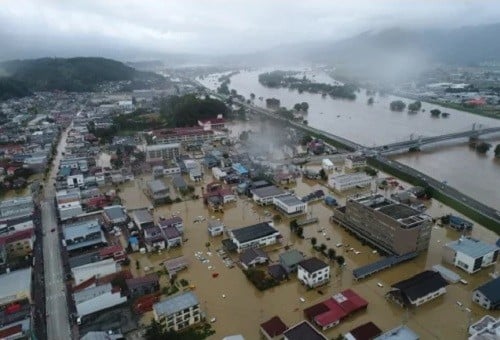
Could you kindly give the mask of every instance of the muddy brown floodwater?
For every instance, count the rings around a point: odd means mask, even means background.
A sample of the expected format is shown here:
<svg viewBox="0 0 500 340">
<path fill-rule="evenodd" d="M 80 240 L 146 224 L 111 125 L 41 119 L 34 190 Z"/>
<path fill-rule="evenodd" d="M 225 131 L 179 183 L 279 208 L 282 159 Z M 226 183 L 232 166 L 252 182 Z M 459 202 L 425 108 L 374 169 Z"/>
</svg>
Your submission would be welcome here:
<svg viewBox="0 0 500 340">
<path fill-rule="evenodd" d="M 411 262 L 403 264 L 376 274 L 370 278 L 357 282 L 353 280 L 352 269 L 379 259 L 368 246 L 364 246 L 338 226 L 329 222 L 332 211 L 321 201 L 310 204 L 309 211 L 320 219 L 317 224 L 304 227 L 305 239 L 299 239 L 290 233 L 288 219 L 275 225 L 285 237 L 285 242 L 309 256 L 316 255 L 308 239 L 313 236 L 345 257 L 347 266 L 341 268 L 332 264 L 332 280 L 326 287 L 322 287 L 323 295 L 314 290 L 307 291 L 294 276 L 287 282 L 264 292 L 258 291 L 246 278 L 238 266 L 228 269 L 214 250 L 221 248 L 221 237 L 209 238 L 207 231 L 206 222 L 194 223 L 194 217 L 220 218 L 228 228 L 247 226 L 267 219 L 274 212 L 272 208 L 256 207 L 248 198 L 240 196 L 237 202 L 225 207 L 225 212 L 214 215 L 208 211 L 200 199 L 156 208 L 154 212 L 155 220 L 162 216 L 178 215 L 184 218 L 186 243 L 180 248 L 153 255 L 132 254 L 132 264 L 138 258 L 142 265 L 138 272 L 133 265 L 131 269 L 134 274 L 144 274 L 144 267 L 153 267 L 155 271 L 162 269 L 161 263 L 167 259 L 183 255 L 189 259 L 190 268 L 179 273 L 178 277 L 189 281 L 199 299 L 208 319 L 217 318 L 212 325 L 216 332 L 210 339 L 219 339 L 232 334 L 241 334 L 247 339 L 259 339 L 259 324 L 278 314 L 289 327 L 304 319 L 303 309 L 347 288 L 352 288 L 369 302 L 368 310 L 352 316 L 325 333 L 329 339 L 371 320 L 385 331 L 404 323 L 418 333 L 422 339 L 466 339 L 469 320 L 475 321 L 488 313 L 471 302 L 471 290 L 487 280 L 494 268 L 486 269 L 472 276 L 455 268 L 451 268 L 469 282 L 469 285 L 453 284 L 448 287 L 445 295 L 416 309 L 406 312 L 398 306 L 385 300 L 384 295 L 392 283 L 399 281 L 441 262 L 441 248 L 443 244 L 459 237 L 457 232 L 434 226 L 429 251 Z M 142 188 L 147 178 L 120 186 L 120 193 L 124 204 L 129 210 L 152 205 L 142 192 Z M 315 182 L 300 179 L 293 190 L 300 196 L 322 186 Z M 498 236 L 477 224 L 471 234 L 486 241 L 495 242 Z M 428 202 L 430 215 L 435 217 L 453 211 L 437 202 Z M 206 241 L 211 242 L 210 251 L 212 255 L 206 255 L 210 262 L 203 264 L 193 256 L 198 251 L 207 252 Z M 356 255 L 336 246 L 337 243 L 348 244 L 362 253 Z M 272 260 L 277 262 L 280 249 L 274 247 L 267 249 Z M 152 313 L 148 313 L 140 320 L 144 324 L 149 322 Z M 201 195 L 201 185 L 196 185 L 196 193 Z M 326 236 L 317 230 L 325 226 Z M 212 181 L 211 175 L 204 178 L 206 183 Z M 496 317 L 500 316 L 500 312 L 488 312 Z M 464 307 L 469 307 L 472 311 L 469 316 Z M 211 277 L 214 272 L 220 273 L 216 279 Z M 464 303 L 462 309 L 457 305 L 457 301 Z M 343 202 L 346 198 L 333 194 Z M 161 283 L 166 284 L 166 279 L 163 275 Z M 303 304 L 298 298 L 305 298 Z M 384 287 L 378 286 L 379 281 Z"/>
</svg>

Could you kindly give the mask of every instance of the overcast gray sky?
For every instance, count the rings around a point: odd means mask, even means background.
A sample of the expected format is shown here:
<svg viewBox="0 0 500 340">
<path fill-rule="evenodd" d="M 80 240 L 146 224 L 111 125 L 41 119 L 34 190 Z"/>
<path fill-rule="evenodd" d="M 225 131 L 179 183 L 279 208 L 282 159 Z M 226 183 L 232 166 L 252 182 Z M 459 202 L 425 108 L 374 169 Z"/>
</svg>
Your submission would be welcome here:
<svg viewBox="0 0 500 340">
<path fill-rule="evenodd" d="M 500 21 L 500 0 L 469 1 L 451 0 L 299 0 L 254 0 L 250 1 L 226 0 L 114 0 L 2 0 L 0 9 L 0 59 L 48 54 L 52 56 L 85 55 L 100 55 L 132 48 L 144 52 L 173 53 L 244 53 L 268 48 L 275 45 L 316 40 L 345 38 L 366 30 L 375 30 L 395 26 L 412 27 L 455 27 Z"/>
</svg>

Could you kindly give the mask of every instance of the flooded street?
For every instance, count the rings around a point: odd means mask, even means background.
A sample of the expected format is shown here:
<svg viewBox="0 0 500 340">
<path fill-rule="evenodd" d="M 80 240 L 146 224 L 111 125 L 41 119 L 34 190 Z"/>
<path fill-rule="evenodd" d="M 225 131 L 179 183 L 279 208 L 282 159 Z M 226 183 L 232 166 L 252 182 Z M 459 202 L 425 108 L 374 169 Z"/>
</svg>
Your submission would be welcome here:
<svg viewBox="0 0 500 340">
<path fill-rule="evenodd" d="M 471 276 L 455 268 L 451 268 L 469 282 L 469 286 L 457 284 L 449 286 L 447 294 L 438 299 L 406 313 L 402 308 L 385 300 L 384 296 L 391 284 L 441 262 L 441 245 L 459 237 L 457 232 L 434 226 L 430 250 L 412 262 L 400 265 L 377 274 L 368 279 L 357 282 L 353 280 L 352 269 L 375 261 L 380 257 L 330 221 L 331 209 L 321 201 L 310 204 L 309 211 L 320 219 L 317 224 L 304 227 L 304 239 L 300 239 L 291 234 L 288 219 L 275 225 L 283 235 L 287 244 L 309 256 L 315 255 L 325 260 L 323 256 L 315 253 L 308 238 L 316 237 L 319 244 L 324 243 L 346 258 L 346 266 L 342 268 L 332 263 L 332 278 L 327 287 L 322 287 L 323 295 L 314 290 L 307 291 L 297 280 L 295 275 L 287 282 L 264 292 L 259 292 L 247 279 L 237 266 L 231 269 L 227 268 L 214 250 L 221 248 L 221 236 L 212 239 L 208 236 L 206 222 L 194 223 L 195 217 L 220 218 L 229 229 L 244 226 L 266 220 L 275 213 L 272 208 L 256 207 L 246 196 L 240 196 L 236 203 L 226 205 L 224 214 L 211 214 L 200 199 L 155 208 L 155 221 L 161 216 L 180 215 L 184 220 L 186 241 L 183 247 L 157 254 L 142 255 L 137 253 L 132 256 L 132 264 L 138 258 L 141 264 L 140 274 L 144 273 L 144 268 L 153 266 L 155 271 L 162 269 L 161 262 L 182 255 L 188 258 L 190 264 L 189 269 L 178 273 L 179 279 L 187 279 L 201 302 L 201 308 L 206 312 L 208 320 L 215 317 L 217 321 L 212 324 L 217 333 L 209 339 L 219 339 L 228 335 L 241 333 L 248 339 L 259 339 L 259 324 L 277 314 L 289 327 L 303 319 L 303 309 L 321 301 L 340 291 L 350 287 L 370 302 L 367 311 L 348 318 L 338 326 L 326 331 L 327 337 L 334 337 L 370 320 L 386 331 L 404 322 L 424 339 L 465 339 L 469 316 L 474 322 L 486 313 L 471 302 L 471 292 L 474 287 L 487 280 L 492 267 Z M 142 194 L 141 185 L 145 180 L 136 179 L 136 184 L 131 183 L 120 186 L 120 194 L 128 210 L 150 206 L 149 200 Z M 300 197 L 322 186 L 316 182 L 299 180 L 293 189 Z M 497 235 L 477 225 L 472 234 L 484 240 L 495 241 Z M 438 202 L 430 202 L 429 214 L 435 217 L 452 211 Z M 277 246 L 266 249 L 273 262 L 278 261 L 278 255 L 282 250 Z M 198 251 L 204 252 L 209 263 L 202 263 L 193 256 Z M 335 247 L 339 243 L 347 244 L 362 253 L 346 252 L 344 247 Z M 457 305 L 456 301 L 461 301 L 465 307 L 471 308 L 472 312 L 470 316 Z M 151 317 L 151 313 L 143 317 L 142 322 L 147 323 Z M 201 187 L 197 184 L 196 193 L 201 195 Z M 317 230 L 325 227 L 326 236 Z M 212 181 L 211 176 L 206 176 L 205 183 Z M 204 246 L 208 240 L 211 244 L 209 250 Z M 334 194 L 341 202 L 346 198 Z M 214 272 L 220 275 L 216 278 L 211 277 Z M 131 266 L 131 270 L 136 273 L 135 266 Z M 380 282 L 383 288 L 376 285 Z M 301 296 L 306 302 L 300 301 Z"/>
<path fill-rule="evenodd" d="M 408 140 L 412 134 L 414 138 L 418 136 L 431 136 L 471 129 L 474 123 L 486 126 L 500 126 L 500 120 L 480 116 L 427 103 L 422 103 L 422 107 L 426 111 L 415 114 L 389 111 L 389 103 L 397 97 L 390 96 L 384 97 L 376 96 L 374 105 L 367 105 L 367 97 L 364 90 L 357 94 L 357 99 L 353 101 L 323 97 L 319 94 L 300 93 L 284 88 L 267 88 L 258 83 L 258 75 L 272 70 L 243 71 L 231 78 L 230 89 L 235 89 L 247 98 L 253 93 L 257 95 L 254 104 L 265 107 L 265 99 L 272 97 L 280 99 L 281 105 L 291 109 L 295 103 L 305 101 L 309 103 L 309 112 L 306 117 L 309 125 L 347 138 L 370 147 L 387 143 Z M 396 159 L 438 179 L 447 181 L 450 185 L 488 205 L 496 208 L 500 208 L 500 161 L 493 159 L 493 149 L 500 141 L 500 137 L 495 136 L 489 142 L 494 146 L 485 157 L 468 148 L 465 141 L 451 141 L 449 145 L 431 146 L 425 148 L 421 153 L 399 155 Z M 216 89 L 219 75 L 212 75 L 200 81 L 207 87 Z M 442 111 L 451 113 L 449 118 L 430 118 L 429 109 L 438 108 Z M 335 83 L 333 79 L 323 72 L 314 72 L 316 82 Z M 305 75 L 311 79 L 313 73 L 309 71 Z M 406 99 L 402 99 L 408 103 L 412 101 Z M 257 98 L 263 97 L 262 101 Z M 284 67 L 280 69 L 291 69 Z"/>
</svg>

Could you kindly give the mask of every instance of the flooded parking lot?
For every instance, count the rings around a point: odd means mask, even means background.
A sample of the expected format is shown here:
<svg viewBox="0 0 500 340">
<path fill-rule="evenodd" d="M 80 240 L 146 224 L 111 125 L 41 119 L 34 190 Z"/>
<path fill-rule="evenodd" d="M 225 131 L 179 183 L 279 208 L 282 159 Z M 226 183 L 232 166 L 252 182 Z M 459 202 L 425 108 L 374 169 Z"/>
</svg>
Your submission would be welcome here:
<svg viewBox="0 0 500 340">
<path fill-rule="evenodd" d="M 217 331 L 210 339 L 218 339 L 231 334 L 242 334 L 248 339 L 259 339 L 259 324 L 277 314 L 289 327 L 303 319 L 303 309 L 347 288 L 352 288 L 370 302 L 367 311 L 352 316 L 326 332 L 327 337 L 333 337 L 371 320 L 383 330 L 388 330 L 404 322 L 424 339 L 466 339 L 468 321 L 475 321 L 487 313 L 471 302 L 471 290 L 489 279 L 488 275 L 495 268 L 488 268 L 472 276 L 455 268 L 448 267 L 468 281 L 468 285 L 456 284 L 448 286 L 446 295 L 417 308 L 407 311 L 385 299 L 384 295 L 392 284 L 441 262 L 442 244 L 460 237 L 459 233 L 436 225 L 433 229 L 429 250 L 412 261 L 375 274 L 370 278 L 357 282 L 353 280 L 352 269 L 375 261 L 381 257 L 370 248 L 364 246 L 337 225 L 329 222 L 332 210 L 321 201 L 309 205 L 309 212 L 320 219 L 318 223 L 304 227 L 304 239 L 298 238 L 290 232 L 289 220 L 285 219 L 275 224 L 284 237 L 284 243 L 302 252 L 307 256 L 315 256 L 327 260 L 311 248 L 310 237 L 316 237 L 319 245 L 324 243 L 346 258 L 346 265 L 342 268 L 332 263 L 332 279 L 326 287 L 320 288 L 322 295 L 316 290 L 306 290 L 293 275 L 289 281 L 263 292 L 258 291 L 247 279 L 239 267 L 228 268 L 216 250 L 221 248 L 221 237 L 209 238 L 206 221 L 199 222 L 197 217 L 221 219 L 228 228 L 245 226 L 266 220 L 276 213 L 272 208 L 257 207 L 246 196 L 240 196 L 237 202 L 225 206 L 224 213 L 212 214 L 200 199 L 154 208 L 155 221 L 164 216 L 178 215 L 184 219 L 186 241 L 182 247 L 156 254 L 133 254 L 132 263 L 138 258 L 142 266 L 138 272 L 143 273 L 146 266 L 156 271 L 162 269 L 161 262 L 182 255 L 188 259 L 190 268 L 178 273 L 179 279 L 186 279 L 193 288 L 208 319 L 217 318 L 212 327 Z M 120 188 L 120 196 L 128 210 L 151 206 L 140 187 L 147 179 L 136 179 L 135 183 L 124 184 Z M 297 195 L 302 196 L 318 188 L 318 182 L 299 179 L 294 189 Z M 476 225 L 471 235 L 493 243 L 498 236 L 486 229 Z M 453 211 L 437 202 L 428 202 L 430 216 L 437 217 Z M 267 249 L 271 260 L 276 262 L 284 244 Z M 151 317 L 151 312 L 143 317 L 142 322 L 147 323 Z M 345 202 L 345 197 L 333 194 L 341 202 Z M 201 194 L 201 185 L 196 185 L 196 194 Z M 205 183 L 212 181 L 211 176 L 206 176 Z M 336 247 L 339 242 L 350 247 Z M 500 316 L 499 312 L 489 312 L 495 316 Z M 206 261 L 199 261 L 200 253 Z M 133 272 L 137 272 L 134 265 L 130 267 Z M 163 285 L 168 279 L 162 276 Z M 356 252 L 346 250 L 354 247 Z M 213 277 L 212 273 L 218 273 L 218 277 Z M 459 308 L 457 301 L 464 305 Z M 469 314 L 465 307 L 472 309 Z M 205 246 L 210 241 L 210 248 Z"/>
</svg>

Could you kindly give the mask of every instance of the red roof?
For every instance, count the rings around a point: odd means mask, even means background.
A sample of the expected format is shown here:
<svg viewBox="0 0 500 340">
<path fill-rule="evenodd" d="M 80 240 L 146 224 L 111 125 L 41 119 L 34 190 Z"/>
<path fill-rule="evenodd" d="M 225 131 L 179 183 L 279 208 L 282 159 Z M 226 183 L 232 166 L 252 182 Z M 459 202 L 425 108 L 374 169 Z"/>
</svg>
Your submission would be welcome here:
<svg viewBox="0 0 500 340">
<path fill-rule="evenodd" d="M 342 308 L 341 306 L 335 303 L 335 301 L 330 299 L 323 303 L 328 307 L 328 311 L 319 315 L 314 318 L 314 320 L 318 325 L 322 326 L 326 326 L 334 322 L 338 322 L 342 319 L 348 315 Z"/>
<path fill-rule="evenodd" d="M 348 289 L 332 297 L 337 300 L 336 297 L 348 299 L 343 302 L 337 301 L 348 315 L 358 310 L 366 308 L 368 305 L 367 301 L 352 290 Z"/>
<path fill-rule="evenodd" d="M 22 333 L 22 325 L 20 324 L 13 326 L 0 331 L 0 339 L 3 339 L 16 334 Z"/>
<path fill-rule="evenodd" d="M 109 257 L 114 255 L 114 254 L 119 252 L 123 252 L 123 247 L 120 245 L 113 245 L 111 246 L 105 247 L 100 249 L 99 252 L 100 257 L 103 258 Z"/>
<path fill-rule="evenodd" d="M 324 313 L 328 311 L 330 309 L 322 302 L 307 308 L 305 310 L 304 308 L 304 313 L 307 319 L 312 320 L 314 320 L 315 317 Z"/>
<path fill-rule="evenodd" d="M 284 333 L 288 328 L 284 323 L 278 316 L 274 316 L 269 320 L 265 322 L 260 325 L 263 330 L 271 337 L 279 336 L 280 335 Z"/>
<path fill-rule="evenodd" d="M 318 304 L 311 306 L 303 311 L 308 319 L 313 320 L 322 327 L 341 320 L 347 316 L 359 310 L 366 308 L 369 303 L 351 289 L 347 289 Z"/>
<path fill-rule="evenodd" d="M 92 276 L 92 277 L 88 279 L 73 287 L 73 292 L 78 292 L 95 285 L 97 284 L 97 280 L 95 276 Z"/>
<path fill-rule="evenodd" d="M 7 235 L 1 236 L 0 239 L 0 244 L 7 244 L 27 239 L 32 238 L 34 233 L 34 231 L 31 227 L 31 229 L 27 229 L 19 231 L 15 231 Z"/>
</svg>

